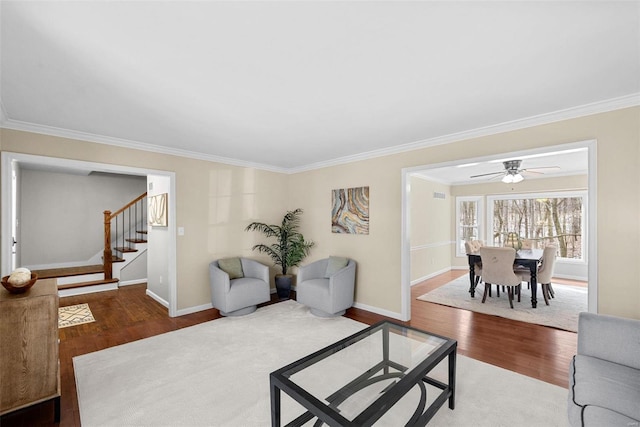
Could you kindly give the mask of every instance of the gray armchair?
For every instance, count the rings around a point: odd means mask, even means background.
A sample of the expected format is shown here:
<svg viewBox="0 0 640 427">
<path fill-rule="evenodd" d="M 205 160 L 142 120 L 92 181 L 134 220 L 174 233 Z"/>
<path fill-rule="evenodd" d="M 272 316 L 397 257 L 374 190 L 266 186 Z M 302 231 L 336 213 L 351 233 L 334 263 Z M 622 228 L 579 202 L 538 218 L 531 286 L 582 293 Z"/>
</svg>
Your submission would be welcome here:
<svg viewBox="0 0 640 427">
<path fill-rule="evenodd" d="M 354 301 L 356 262 L 350 259 L 347 260 L 347 265 L 339 270 L 328 275 L 329 257 L 301 267 L 298 272 L 296 292 L 298 302 L 309 307 L 312 314 L 321 317 L 327 317 L 340 316 L 353 305 Z"/>
<path fill-rule="evenodd" d="M 257 305 L 270 300 L 269 271 L 268 267 L 256 261 L 245 258 L 240 258 L 242 268 L 241 277 L 231 279 L 229 274 L 221 269 L 218 260 L 211 262 L 209 267 L 212 302 L 213 307 L 219 310 L 222 316 L 235 316 L 249 314 L 257 309 Z"/>
</svg>

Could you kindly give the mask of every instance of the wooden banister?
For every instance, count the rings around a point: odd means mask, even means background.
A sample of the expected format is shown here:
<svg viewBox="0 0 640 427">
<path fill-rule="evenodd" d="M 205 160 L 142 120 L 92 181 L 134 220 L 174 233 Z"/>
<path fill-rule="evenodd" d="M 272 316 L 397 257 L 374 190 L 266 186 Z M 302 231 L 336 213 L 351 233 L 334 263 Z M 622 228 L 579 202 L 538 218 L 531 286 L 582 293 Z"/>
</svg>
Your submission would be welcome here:
<svg viewBox="0 0 640 427">
<path fill-rule="evenodd" d="M 111 216 L 110 219 L 114 218 L 121 213 L 122 213 L 127 209 L 134 205 L 136 203 L 143 199 L 147 196 L 147 192 L 146 192 L 139 196 L 135 199 L 128 203 L 123 207 L 113 213 L 110 213 Z M 111 212 L 109 211 L 105 211 L 105 213 L 107 212 Z"/>
<path fill-rule="evenodd" d="M 112 279 L 112 263 L 111 234 L 111 218 L 112 220 L 111 212 L 107 210 L 108 211 L 104 211 L 104 250 L 103 254 L 104 272 L 105 279 Z"/>
<path fill-rule="evenodd" d="M 111 211 L 107 210 L 103 212 L 104 218 L 104 249 L 103 253 L 104 275 L 105 279 L 113 279 L 113 251 L 111 245 L 111 224 L 113 220 L 130 209 L 147 196 L 147 192 L 145 192 L 116 211 L 112 213 Z M 129 228 L 131 228 L 131 211 L 129 214 Z M 144 219 L 144 213 L 141 208 L 141 219 Z M 118 231 L 117 222 L 116 224 L 116 235 Z M 133 219 L 137 222 L 137 217 Z M 123 226 L 123 236 L 125 231 Z M 124 218 L 123 220 L 123 224 L 124 226 Z"/>
</svg>

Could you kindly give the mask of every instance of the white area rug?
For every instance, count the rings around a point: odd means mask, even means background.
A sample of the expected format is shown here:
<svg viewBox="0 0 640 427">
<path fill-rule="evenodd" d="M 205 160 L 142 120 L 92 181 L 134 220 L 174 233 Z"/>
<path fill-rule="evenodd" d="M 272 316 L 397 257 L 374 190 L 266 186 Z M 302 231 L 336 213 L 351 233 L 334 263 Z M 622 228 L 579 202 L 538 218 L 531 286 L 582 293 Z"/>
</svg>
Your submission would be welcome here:
<svg viewBox="0 0 640 427">
<path fill-rule="evenodd" d="M 531 294 L 529 289 L 523 284 L 520 303 L 514 298 L 514 309 L 510 308 L 506 292 L 501 292 L 499 299 L 496 295 L 495 285 L 492 290 L 492 297 L 488 297 L 484 305 L 482 301 L 484 283 L 478 284 L 474 299 L 469 292 L 469 277 L 465 275 L 417 298 L 419 300 L 431 302 L 481 313 L 494 315 L 520 321 L 548 326 L 577 333 L 578 315 L 581 311 L 587 311 L 587 288 L 556 284 L 552 284 L 555 294 L 555 298 L 550 299 L 550 304 L 546 306 L 539 284 L 537 295 L 538 305 L 534 310 L 531 306 Z"/>
<path fill-rule="evenodd" d="M 250 315 L 239 318 L 225 318 L 73 358 L 82 426 L 270 426 L 269 373 L 310 353 L 368 326 L 346 318 L 321 319 L 310 314 L 307 308 L 291 300 L 262 308 Z M 445 404 L 436 414 L 429 426 L 567 426 L 566 405 L 568 390 L 458 355 L 456 409 L 452 411 Z M 416 406 L 412 391 L 375 425 L 399 427 Z M 282 392 L 283 423 L 288 422 L 304 411 Z M 431 375 L 441 380 L 446 379 L 446 358 Z"/>
</svg>

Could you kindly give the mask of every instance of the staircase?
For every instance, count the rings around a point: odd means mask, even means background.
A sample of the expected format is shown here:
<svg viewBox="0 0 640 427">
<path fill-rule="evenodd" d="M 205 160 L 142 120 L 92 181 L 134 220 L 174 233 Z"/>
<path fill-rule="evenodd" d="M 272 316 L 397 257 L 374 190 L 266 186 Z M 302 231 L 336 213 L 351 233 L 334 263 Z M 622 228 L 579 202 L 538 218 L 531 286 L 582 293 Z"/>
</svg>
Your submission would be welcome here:
<svg viewBox="0 0 640 427">
<path fill-rule="evenodd" d="M 40 279 L 49 278 L 56 278 L 60 297 L 118 289 L 122 270 L 139 256 L 146 252 L 147 246 L 146 210 L 147 194 L 146 192 L 113 213 L 109 211 L 104 211 L 104 250 L 91 259 L 97 259 L 102 264 L 95 264 L 49 269 L 33 270 Z"/>
</svg>

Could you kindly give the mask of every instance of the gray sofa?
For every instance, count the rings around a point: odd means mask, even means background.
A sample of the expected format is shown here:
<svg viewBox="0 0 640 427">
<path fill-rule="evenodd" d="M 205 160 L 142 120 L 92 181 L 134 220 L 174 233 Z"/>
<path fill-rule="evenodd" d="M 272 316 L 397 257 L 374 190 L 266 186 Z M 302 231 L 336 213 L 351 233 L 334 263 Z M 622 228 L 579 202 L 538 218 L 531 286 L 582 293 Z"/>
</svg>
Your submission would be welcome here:
<svg viewBox="0 0 640 427">
<path fill-rule="evenodd" d="M 569 381 L 568 412 L 569 420 L 572 426 L 640 426 L 640 320 L 636 320 L 589 313 L 580 313 L 579 317 L 577 353 L 570 364 Z"/>
</svg>

